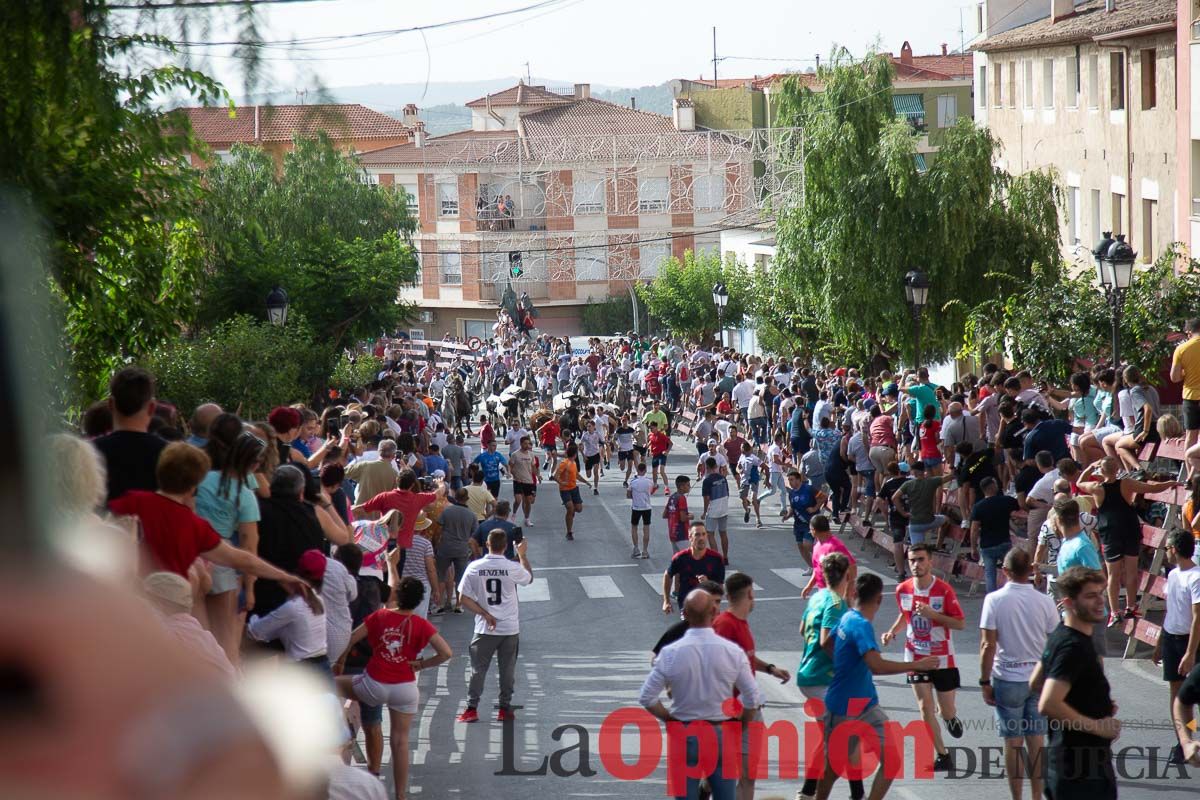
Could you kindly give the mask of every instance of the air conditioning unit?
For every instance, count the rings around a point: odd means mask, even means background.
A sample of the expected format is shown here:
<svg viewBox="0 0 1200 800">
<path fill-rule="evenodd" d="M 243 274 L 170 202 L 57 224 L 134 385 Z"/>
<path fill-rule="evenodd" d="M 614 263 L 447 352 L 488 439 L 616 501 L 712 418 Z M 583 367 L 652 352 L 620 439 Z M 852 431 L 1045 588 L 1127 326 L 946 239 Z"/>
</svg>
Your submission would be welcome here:
<svg viewBox="0 0 1200 800">
<path fill-rule="evenodd" d="M 419 321 L 424 324 L 431 324 L 435 321 L 434 312 L 430 311 L 420 311 L 418 317 Z"/>
</svg>

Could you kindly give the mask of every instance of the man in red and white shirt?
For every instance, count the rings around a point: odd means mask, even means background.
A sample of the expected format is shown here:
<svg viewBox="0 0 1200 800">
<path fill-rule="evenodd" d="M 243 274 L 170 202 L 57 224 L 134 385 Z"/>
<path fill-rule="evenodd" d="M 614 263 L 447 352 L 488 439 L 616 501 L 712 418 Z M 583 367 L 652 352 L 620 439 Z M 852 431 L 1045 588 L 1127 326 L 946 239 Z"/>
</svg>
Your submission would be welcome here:
<svg viewBox="0 0 1200 800">
<path fill-rule="evenodd" d="M 713 623 L 714 632 L 738 645 L 746 654 L 752 674 L 758 672 L 764 672 L 778 679 L 785 685 L 791 679 L 788 671 L 763 661 L 755 655 L 755 642 L 747 619 L 754 606 L 753 579 L 741 572 L 730 575 L 725 581 L 726 596 L 729 602 L 729 609 L 717 616 Z M 749 726 L 743 728 L 742 752 L 744 760 L 736 791 L 738 800 L 753 800 L 755 781 L 751 776 L 757 773 L 756 763 L 765 763 L 766 749 L 761 747 L 757 758 L 752 758 L 749 738 Z M 754 719 L 761 720 L 761 710 L 756 710 Z M 733 696 L 739 695 L 735 688 Z"/>
<path fill-rule="evenodd" d="M 949 771 L 952 762 L 937 723 L 933 694 L 935 690 L 937 711 L 945 721 L 947 731 L 955 738 L 962 737 L 963 725 L 956 715 L 955 692 L 961 684 L 955 657 L 951 631 L 965 629 L 964 613 L 951 586 L 932 574 L 934 549 L 930 543 L 918 543 L 909 547 L 908 558 L 912 577 L 897 586 L 896 595 L 900 613 L 891 628 L 882 635 L 881 640 L 885 648 L 895 636 L 903 623 L 907 626 L 905 644 L 904 661 L 912 662 L 931 655 L 939 658 L 938 668 L 928 672 L 909 672 L 906 680 L 912 686 L 922 715 L 932 734 L 937 755 L 933 769 L 937 771 Z"/>
</svg>

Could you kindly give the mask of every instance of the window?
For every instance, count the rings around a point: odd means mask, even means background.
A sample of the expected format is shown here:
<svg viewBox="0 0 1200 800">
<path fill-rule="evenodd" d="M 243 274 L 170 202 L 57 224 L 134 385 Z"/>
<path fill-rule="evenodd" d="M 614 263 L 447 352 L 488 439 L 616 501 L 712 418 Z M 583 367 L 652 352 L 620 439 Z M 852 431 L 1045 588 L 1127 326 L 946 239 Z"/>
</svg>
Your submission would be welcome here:
<svg viewBox="0 0 1200 800">
<path fill-rule="evenodd" d="M 235 159 L 234 155 L 228 150 L 214 150 L 213 153 L 217 158 L 217 160 L 223 163 L 232 163 Z"/>
<path fill-rule="evenodd" d="M 370 186 L 378 186 L 380 182 L 379 175 L 369 173 L 365 171 L 360 171 L 358 178 L 360 183 Z"/>
<path fill-rule="evenodd" d="M 1100 242 L 1102 234 L 1101 209 L 1101 191 L 1098 189 L 1092 189 L 1090 193 L 1091 202 L 1092 228 L 1091 242 Z"/>
<path fill-rule="evenodd" d="M 443 250 L 439 255 L 441 267 L 441 283 L 445 285 L 461 285 L 462 281 L 461 268 L 461 254 L 456 251 Z"/>
<path fill-rule="evenodd" d="M 605 181 L 601 178 L 594 179 L 575 179 L 573 186 L 574 215 L 582 215 L 603 214 L 605 210 Z"/>
<path fill-rule="evenodd" d="M 669 194 L 669 179 L 664 177 L 656 178 L 640 178 L 638 184 L 638 213 L 664 213 L 667 209 Z"/>
<path fill-rule="evenodd" d="M 1124 206 L 1125 196 L 1114 191 L 1111 196 L 1111 231 L 1114 236 L 1123 232 L 1122 221 L 1124 217 Z"/>
<path fill-rule="evenodd" d="M 954 126 L 957 118 L 957 98 L 953 95 L 941 95 L 937 97 L 938 105 L 938 128 L 945 128 Z"/>
<path fill-rule="evenodd" d="M 1068 226 L 1067 241 L 1068 245 L 1076 245 L 1081 243 L 1079 214 L 1080 210 L 1080 189 L 1077 187 L 1069 187 L 1067 198 L 1068 203 L 1067 214 L 1067 222 Z"/>
<path fill-rule="evenodd" d="M 1047 58 L 1042 61 L 1042 95 L 1043 107 L 1047 109 L 1052 109 L 1055 107 L 1054 86 L 1054 59 Z"/>
<path fill-rule="evenodd" d="M 1017 88 L 1016 65 L 1016 60 L 1009 62 L 1008 89 L 1008 108 L 1016 108 L 1016 92 Z"/>
<path fill-rule="evenodd" d="M 993 106 L 997 108 L 1002 107 L 1003 101 L 1003 70 L 1001 65 L 997 65 L 993 75 Z"/>
<path fill-rule="evenodd" d="M 409 215 L 415 219 L 419 217 L 419 201 L 418 188 L 416 184 L 402 184 L 401 187 L 407 195 L 405 198 Z"/>
<path fill-rule="evenodd" d="M 1156 51 L 1152 49 L 1141 50 L 1140 60 L 1141 68 L 1141 110 L 1147 110 L 1154 109 L 1157 104 L 1156 77 Z"/>
<path fill-rule="evenodd" d="M 694 176 L 692 183 L 693 203 L 696 211 L 718 211 L 724 209 L 725 195 L 725 173 L 702 173 Z"/>
<path fill-rule="evenodd" d="M 1067 108 L 1078 108 L 1080 100 L 1081 88 L 1081 68 L 1079 47 L 1077 46 L 1074 55 L 1068 58 L 1067 65 L 1068 70 L 1067 75 Z"/>
<path fill-rule="evenodd" d="M 1152 263 L 1154 259 L 1154 222 L 1157 211 L 1157 201 L 1148 199 L 1142 199 L 1142 223 L 1141 260 L 1145 263 Z"/>
<path fill-rule="evenodd" d="M 1034 106 L 1033 94 L 1034 90 L 1034 66 L 1032 58 L 1023 60 L 1023 107 L 1031 110 Z"/>
<path fill-rule="evenodd" d="M 671 255 L 670 245 L 669 241 L 641 243 L 640 248 L 640 277 L 650 279 L 657 278 L 662 263 Z"/>
<path fill-rule="evenodd" d="M 1110 57 L 1110 110 L 1123 110 L 1125 106 L 1125 67 L 1124 54 L 1120 52 L 1111 52 Z"/>
<path fill-rule="evenodd" d="M 436 184 L 439 207 L 439 216 L 444 217 L 455 217 L 459 215 L 459 203 L 458 186 L 457 181 L 443 181 Z"/>
<path fill-rule="evenodd" d="M 987 104 L 987 94 L 988 90 L 987 73 L 987 65 L 981 65 L 979 70 L 978 91 L 978 104 L 980 108 L 985 108 Z"/>
<path fill-rule="evenodd" d="M 1094 53 L 1088 55 L 1088 107 L 1092 109 L 1098 109 L 1100 100 L 1099 89 L 1099 59 L 1098 54 Z"/>
<path fill-rule="evenodd" d="M 585 282 L 607 281 L 609 277 L 607 255 L 607 246 L 598 246 L 575 250 L 576 281 Z"/>
</svg>

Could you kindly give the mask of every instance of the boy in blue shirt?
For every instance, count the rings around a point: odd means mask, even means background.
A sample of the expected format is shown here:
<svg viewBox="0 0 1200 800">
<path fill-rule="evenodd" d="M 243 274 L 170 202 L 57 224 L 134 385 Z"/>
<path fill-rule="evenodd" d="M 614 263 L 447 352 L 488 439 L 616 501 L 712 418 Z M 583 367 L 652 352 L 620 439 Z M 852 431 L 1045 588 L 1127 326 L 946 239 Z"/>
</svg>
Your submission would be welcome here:
<svg viewBox="0 0 1200 800">
<path fill-rule="evenodd" d="M 861 747 L 875 748 L 881 762 L 887 749 L 899 747 L 902 742 L 885 742 L 885 724 L 888 718 L 880 706 L 872 675 L 896 675 L 916 671 L 931 671 L 938 667 L 939 657 L 929 656 L 910 662 L 883 659 L 871 624 L 881 605 L 883 585 L 880 576 L 868 573 L 859 576 L 856 582 L 856 598 L 854 608 L 846 612 L 839 621 L 834 638 L 833 677 L 825 696 L 824 736 L 827 743 L 833 740 L 835 726 L 850 721 L 861 722 L 874 729 L 878 741 L 862 741 L 855 737 L 850 738 L 847 752 L 830 754 L 827 746 L 825 773 L 818 786 L 816 797 L 821 800 L 827 799 L 838 776 L 835 764 L 845 772 L 848 765 L 858 765 Z M 893 779 L 887 768 L 880 768 L 872 783 L 870 798 L 877 800 L 885 795 Z"/>
<path fill-rule="evenodd" d="M 793 520 L 793 533 L 797 546 L 806 565 L 804 574 L 810 574 L 812 566 L 812 550 L 814 539 L 810 529 L 810 520 L 824 502 L 818 496 L 812 485 L 802 473 L 794 470 L 787 474 L 789 507 L 783 516 L 785 522 L 790 516 Z"/>
<path fill-rule="evenodd" d="M 501 478 L 501 469 L 507 465 L 507 459 L 497 451 L 495 437 L 488 442 L 485 450 L 475 457 L 473 463 L 479 464 L 482 470 L 485 484 L 493 497 L 499 497 Z"/>
</svg>

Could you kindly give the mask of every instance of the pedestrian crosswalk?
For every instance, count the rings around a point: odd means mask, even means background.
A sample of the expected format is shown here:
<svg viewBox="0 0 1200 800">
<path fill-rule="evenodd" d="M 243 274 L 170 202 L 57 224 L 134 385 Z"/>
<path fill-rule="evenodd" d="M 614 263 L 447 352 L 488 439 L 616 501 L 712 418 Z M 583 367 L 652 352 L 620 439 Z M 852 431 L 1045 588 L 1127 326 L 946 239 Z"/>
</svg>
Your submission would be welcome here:
<svg viewBox="0 0 1200 800">
<path fill-rule="evenodd" d="M 603 600 L 624 598 L 628 595 L 638 597 L 643 596 L 633 573 L 623 570 L 610 573 L 571 575 L 570 571 L 585 572 L 595 569 L 586 565 L 550 573 L 549 577 L 535 577 L 530 585 L 518 587 L 518 596 L 522 604 L 547 602 L 557 599 L 561 600 L 577 597 L 580 591 L 589 600 Z M 803 587 L 807 581 L 807 577 L 800 577 L 800 568 L 771 570 L 789 586 L 771 580 L 768 587 L 757 582 L 753 583 L 756 594 L 794 595 L 790 587 Z M 661 595 L 663 575 L 662 571 L 641 572 L 639 576 L 656 598 Z M 621 565 L 595 565 L 600 568 L 625 567 Z"/>
</svg>

